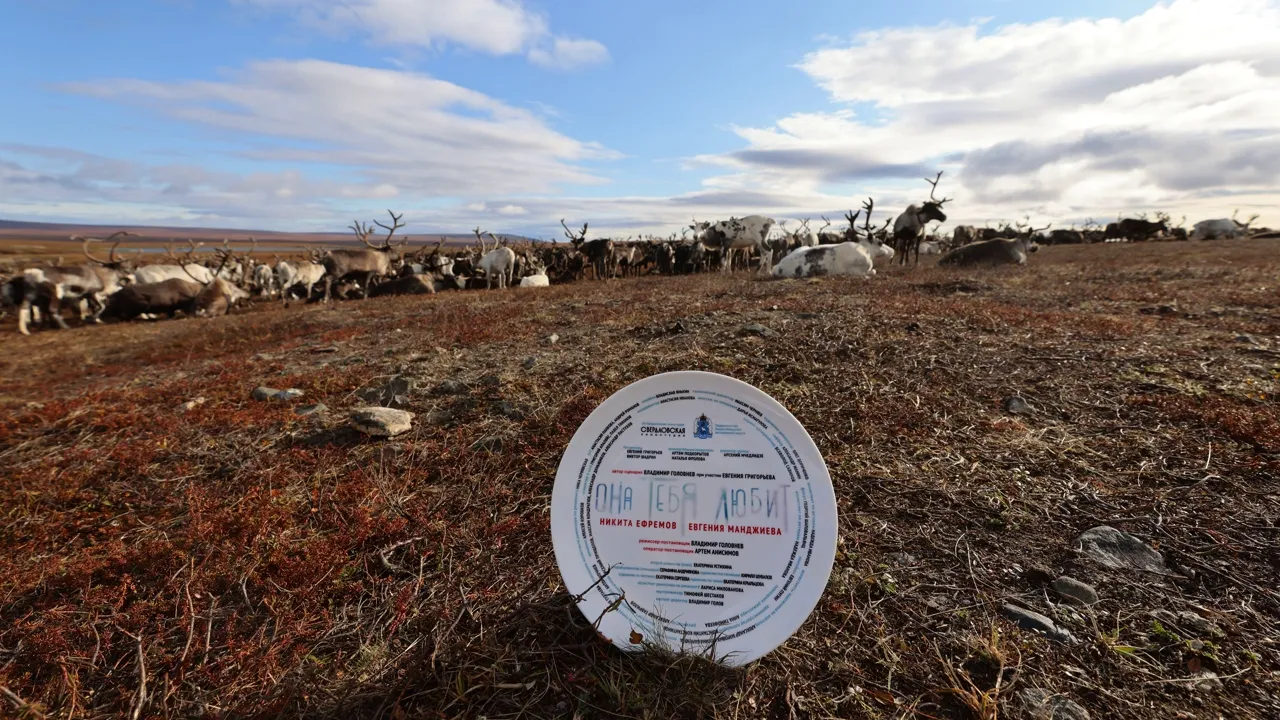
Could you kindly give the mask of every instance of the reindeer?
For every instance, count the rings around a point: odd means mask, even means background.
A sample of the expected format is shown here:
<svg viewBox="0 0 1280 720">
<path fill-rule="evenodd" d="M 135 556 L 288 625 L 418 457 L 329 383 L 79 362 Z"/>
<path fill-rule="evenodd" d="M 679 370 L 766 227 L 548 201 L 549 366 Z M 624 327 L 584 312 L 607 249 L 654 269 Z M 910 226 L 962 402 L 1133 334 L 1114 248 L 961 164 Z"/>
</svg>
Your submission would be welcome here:
<svg viewBox="0 0 1280 720">
<path fill-rule="evenodd" d="M 194 275 L 200 278 L 200 282 L 208 282 L 213 276 L 212 272 L 202 264 L 189 259 L 185 265 L 174 252 L 172 243 L 165 243 L 166 257 L 170 262 L 163 264 L 146 265 L 138 267 L 128 276 L 131 282 L 141 284 L 151 284 L 170 279 L 185 279 L 190 275 Z M 201 246 L 196 244 L 193 240 L 186 240 L 192 251 Z M 189 251 L 186 257 L 190 258 L 191 254 Z"/>
<path fill-rule="evenodd" d="M 1035 238 L 1035 230 L 1020 235 L 1013 239 L 999 238 L 982 241 L 955 248 L 941 256 L 938 261 L 938 266 L 953 266 L 962 267 L 987 266 L 991 267 L 1008 264 L 1025 265 L 1029 254 L 1039 250 Z"/>
<path fill-rule="evenodd" d="M 61 306 L 66 300 L 92 301 L 98 308 L 87 320 L 98 324 L 108 298 L 122 287 L 122 280 L 127 281 L 128 270 L 124 261 L 117 259 L 116 251 L 122 240 L 115 239 L 129 236 L 129 232 L 121 231 L 110 235 L 105 242 L 114 241 L 106 261 L 93 257 L 89 250 L 89 243 L 96 239 L 74 236 L 69 239 L 82 241 L 82 252 L 91 264 L 79 266 L 58 266 L 28 269 L 23 274 L 23 293 L 18 315 L 20 334 L 30 335 L 27 325 L 33 303 L 37 303 L 63 329 L 69 329 L 61 314 Z"/>
<path fill-rule="evenodd" d="M 759 215 L 752 215 L 742 218 L 732 217 L 726 221 L 700 223 L 695 220 L 691 228 L 694 233 L 694 239 L 710 249 L 719 251 L 721 262 L 721 272 L 730 272 L 732 268 L 732 257 L 735 251 L 749 253 L 754 247 L 761 256 L 761 272 L 769 273 L 772 263 L 771 247 L 768 240 L 769 232 L 776 223 L 774 219 Z"/>
<path fill-rule="evenodd" d="M 978 238 L 978 229 L 971 225 L 958 225 L 953 229 L 952 238 L 952 247 L 958 247 L 963 246 L 973 242 Z"/>
<path fill-rule="evenodd" d="M 228 266 L 238 266 L 242 264 L 230 249 L 228 243 L 224 239 L 223 248 L 214 251 L 220 261 L 210 281 L 203 284 L 192 302 L 190 314 L 197 317 L 213 317 L 229 314 L 230 310 L 241 300 L 248 299 L 250 294 L 222 274 Z M 192 280 L 196 279 L 195 274 L 189 274 Z M 230 265 L 234 259 L 235 265 Z"/>
<path fill-rule="evenodd" d="M 491 233 L 486 233 L 494 242 L 494 248 L 487 251 L 482 235 L 482 231 L 478 227 L 473 230 L 480 245 L 481 255 L 475 266 L 485 274 L 486 289 L 492 289 L 493 281 L 497 279 L 498 289 L 505 289 L 511 284 L 516 262 L 516 253 L 508 247 L 500 245 L 500 240 Z"/>
<path fill-rule="evenodd" d="M 588 223 L 584 222 L 581 230 L 576 234 L 568 228 L 563 218 L 561 222 L 565 234 L 574 248 L 593 268 L 596 279 L 603 280 L 608 277 L 608 271 L 614 248 L 613 240 L 605 239 L 585 240 L 588 229 Z"/>
<path fill-rule="evenodd" d="M 1251 216 L 1247 222 L 1241 223 L 1235 218 L 1238 214 L 1238 209 L 1230 219 L 1224 218 L 1199 221 L 1194 225 L 1190 236 L 1191 240 L 1236 239 L 1248 237 L 1250 226 L 1259 218 L 1257 214 Z"/>
<path fill-rule="evenodd" d="M 391 244 L 396 231 L 404 227 L 402 220 L 403 214 L 398 215 L 387 209 L 393 222 L 390 227 L 376 220 L 374 224 L 387 231 L 387 236 L 381 245 L 373 245 L 368 238 L 373 231 L 372 227 L 357 220 L 350 227 L 361 242 L 368 247 L 351 249 L 341 248 L 324 251 L 320 259 L 325 269 L 325 292 L 323 302 L 328 303 L 331 297 L 333 283 L 359 279 L 363 292 L 363 298 L 367 300 L 371 285 L 376 281 L 393 275 L 394 266 L 399 257 L 396 248 L 405 246 L 408 241 L 407 236 L 397 247 Z"/>
<path fill-rule="evenodd" d="M 875 275 L 874 260 L 878 257 L 892 259 L 894 250 L 877 238 L 870 222 L 874 202 L 870 198 L 862 205 L 866 211 L 863 234 L 859 234 L 856 225 L 858 216 L 862 211 L 846 213 L 845 218 L 850 223 L 843 236 L 846 240 L 840 243 L 801 247 L 791 252 L 771 270 L 775 278 L 794 278 L 841 275 L 869 278 Z"/>
<path fill-rule="evenodd" d="M 939 171 L 933 180 L 925 179 L 931 186 L 930 199 L 921 205 L 911 204 L 894 222 L 894 248 L 899 254 L 899 264 L 905 264 L 912 249 L 915 253 L 915 263 L 918 264 L 919 248 L 924 235 L 925 226 L 931 221 L 946 222 L 946 216 L 941 208 L 950 198 L 936 199 L 934 193 L 944 171 Z"/>
</svg>

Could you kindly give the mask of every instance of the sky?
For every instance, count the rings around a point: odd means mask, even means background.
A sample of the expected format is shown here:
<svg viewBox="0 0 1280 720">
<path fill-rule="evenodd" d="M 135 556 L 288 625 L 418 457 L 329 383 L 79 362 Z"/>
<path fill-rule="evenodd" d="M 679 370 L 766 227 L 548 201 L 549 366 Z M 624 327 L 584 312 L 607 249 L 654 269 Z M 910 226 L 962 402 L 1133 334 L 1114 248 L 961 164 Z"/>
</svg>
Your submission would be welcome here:
<svg viewBox="0 0 1280 720">
<path fill-rule="evenodd" d="M 846 0 L 183 0 L 0 0 L 0 98 L 0 220 L 339 232 L 352 222 L 403 212 L 409 234 L 485 230 L 550 238 L 589 221 L 593 236 L 670 235 L 692 222 L 761 213 L 796 226 L 800 218 L 840 218 L 873 196 L 878 223 L 930 195 L 925 179 L 943 171 L 938 187 L 952 226 L 1022 220 L 1059 227 L 1139 213 L 1169 212 L 1175 221 L 1260 214 L 1260 224 L 1280 225 L 1280 0 L 1049 0 L 903 0 L 875 3 Z"/>
</svg>

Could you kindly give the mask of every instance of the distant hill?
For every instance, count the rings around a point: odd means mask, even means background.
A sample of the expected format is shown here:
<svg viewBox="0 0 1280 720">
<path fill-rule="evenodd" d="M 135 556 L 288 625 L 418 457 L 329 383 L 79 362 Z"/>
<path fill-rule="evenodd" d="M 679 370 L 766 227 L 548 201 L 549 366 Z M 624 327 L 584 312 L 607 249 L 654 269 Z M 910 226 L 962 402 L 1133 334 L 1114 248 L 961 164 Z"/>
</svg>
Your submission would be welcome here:
<svg viewBox="0 0 1280 720">
<path fill-rule="evenodd" d="M 170 242 L 184 243 L 187 239 L 206 242 L 220 242 L 224 239 L 243 242 L 252 237 L 261 245 L 279 246 L 293 244 L 359 245 L 358 241 L 351 232 L 305 233 L 236 229 L 148 226 L 65 224 L 16 221 L 0 219 L 0 243 L 18 241 L 36 242 L 45 241 L 66 241 L 70 235 L 104 238 L 112 233 L 125 230 L 137 236 L 128 240 L 131 246 Z M 475 243 L 474 235 L 451 233 L 408 233 L 411 246 L 433 245 L 443 237 L 447 246 L 469 245 Z M 529 239 L 523 236 L 495 232 L 496 237 L 513 242 L 523 242 Z"/>
</svg>

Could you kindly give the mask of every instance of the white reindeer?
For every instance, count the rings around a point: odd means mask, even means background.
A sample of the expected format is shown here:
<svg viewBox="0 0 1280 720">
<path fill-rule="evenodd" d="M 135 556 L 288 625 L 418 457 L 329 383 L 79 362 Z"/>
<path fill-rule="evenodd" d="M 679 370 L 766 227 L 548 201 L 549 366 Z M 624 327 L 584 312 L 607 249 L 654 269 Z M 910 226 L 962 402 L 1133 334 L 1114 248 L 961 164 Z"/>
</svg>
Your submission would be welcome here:
<svg viewBox="0 0 1280 720">
<path fill-rule="evenodd" d="M 732 253 L 739 250 L 748 251 L 752 248 L 756 248 L 761 257 L 761 272 L 768 273 L 772 264 L 769 240 L 770 231 L 776 223 L 774 219 L 759 215 L 752 215 L 740 219 L 731 217 L 728 221 L 695 223 L 690 227 L 694 232 L 694 238 L 708 248 L 720 250 L 722 259 L 721 272 L 730 272 Z"/>
<path fill-rule="evenodd" d="M 1223 218 L 1200 221 L 1194 225 L 1189 239 L 1193 240 L 1236 239 L 1247 237 L 1250 225 L 1259 217 L 1255 214 L 1244 224 L 1236 220 L 1234 213 L 1232 218 Z"/>
<path fill-rule="evenodd" d="M 500 246 L 498 238 L 491 233 L 486 233 L 494 242 L 494 249 L 486 251 L 486 247 L 478 226 L 474 231 L 480 243 L 482 255 L 475 266 L 485 273 L 486 289 L 492 289 L 495 278 L 499 289 L 506 289 L 511 283 L 516 261 L 515 252 L 509 248 Z"/>
<path fill-rule="evenodd" d="M 865 234 L 859 234 L 855 226 L 858 213 L 846 214 L 851 226 L 845 233 L 846 241 L 841 243 L 798 248 L 787 255 L 772 270 L 772 275 L 777 278 L 796 278 L 838 275 L 868 278 L 875 275 L 874 262 L 876 258 L 892 259 L 895 250 L 875 237 L 870 227 L 872 200 L 863 205 L 867 210 Z"/>
</svg>

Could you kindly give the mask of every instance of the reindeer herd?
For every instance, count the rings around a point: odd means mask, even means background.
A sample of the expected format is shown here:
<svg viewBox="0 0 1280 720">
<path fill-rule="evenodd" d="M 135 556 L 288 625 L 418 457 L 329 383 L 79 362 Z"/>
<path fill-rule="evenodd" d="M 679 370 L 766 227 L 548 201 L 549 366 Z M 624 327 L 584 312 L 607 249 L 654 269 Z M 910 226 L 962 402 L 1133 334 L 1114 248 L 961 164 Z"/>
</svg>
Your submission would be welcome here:
<svg viewBox="0 0 1280 720">
<path fill-rule="evenodd" d="M 364 247 L 309 250 L 304 256 L 267 263 L 255 260 L 256 240 L 240 255 L 226 241 L 202 262 L 194 254 L 203 244 L 190 241 L 183 257 L 167 244 L 164 262 L 148 264 L 118 256 L 118 247 L 131 234 L 122 230 L 103 240 L 72 236 L 81 245 L 86 264 L 33 267 L 2 281 L 1 307 L 17 307 L 19 332 L 27 335 L 35 322 L 67 329 L 63 309 L 77 309 L 82 324 L 175 316 L 204 317 L 222 315 L 251 298 L 328 303 L 334 298 L 437 293 L 449 290 L 544 287 L 591 278 L 602 280 L 650 273 L 677 274 L 754 269 L 773 278 L 800 278 L 833 275 L 873 277 L 877 261 L 919 262 L 920 254 L 941 254 L 937 264 L 944 267 L 1023 265 L 1041 244 L 1275 237 L 1276 232 L 1250 230 L 1256 216 L 1245 222 L 1228 218 L 1200 221 L 1190 231 L 1170 225 L 1168 215 L 1121 219 L 1101 229 L 1090 222 L 1082 229 L 1032 228 L 1028 221 L 996 228 L 958 225 L 948 237 L 926 231 L 931 222 L 947 222 L 943 207 L 950 198 L 935 198 L 941 171 L 929 183 L 930 197 L 873 226 L 874 200 L 868 199 L 858 211 L 845 214 L 846 227 L 835 232 L 829 219 L 816 231 L 804 219 L 793 232 L 768 216 L 756 215 L 716 222 L 694 221 L 677 237 L 618 240 L 588 237 L 588 223 L 575 232 L 561 219 L 567 244 L 535 241 L 516 247 L 477 226 L 475 246 L 445 251 L 443 238 L 432 247 L 408 248 L 408 236 L 395 237 L 405 226 L 401 216 L 389 211 L 390 223 L 355 221 L 349 228 Z M 94 243 L 111 244 L 105 261 L 91 251 Z"/>
</svg>

